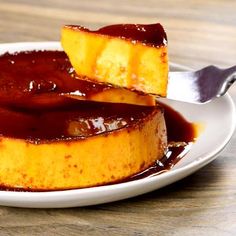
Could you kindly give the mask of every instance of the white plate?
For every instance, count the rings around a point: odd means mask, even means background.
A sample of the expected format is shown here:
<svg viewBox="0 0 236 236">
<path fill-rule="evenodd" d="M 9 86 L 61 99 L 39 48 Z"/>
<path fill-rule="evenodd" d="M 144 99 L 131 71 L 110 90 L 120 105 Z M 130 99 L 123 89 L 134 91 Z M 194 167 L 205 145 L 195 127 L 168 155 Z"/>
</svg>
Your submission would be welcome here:
<svg viewBox="0 0 236 236">
<path fill-rule="evenodd" d="M 199 122 L 203 123 L 205 128 L 201 135 L 193 145 L 189 153 L 171 170 L 160 175 L 129 182 L 104 186 L 73 190 L 46 192 L 22 192 L 0 191 L 0 205 L 21 207 L 42 208 L 56 208 L 82 206 L 86 206 L 110 202 L 132 197 L 155 190 L 172 183 L 185 177 L 196 171 L 216 158 L 216 157 L 229 141 L 235 129 L 235 109 L 233 101 L 228 94 L 223 97 L 217 99 L 210 103 L 203 105 L 196 105 L 166 100 L 164 101 L 182 114 L 190 121 Z M 43 49 L 51 50 L 60 49 L 60 44 L 57 42 L 41 42 L 37 43 L 26 43 L 4 44 L 0 44 L 0 54 L 7 51 L 12 52 L 24 50 L 39 50 Z M 171 69 L 178 70 L 184 69 L 183 66 L 172 64 Z"/>
</svg>

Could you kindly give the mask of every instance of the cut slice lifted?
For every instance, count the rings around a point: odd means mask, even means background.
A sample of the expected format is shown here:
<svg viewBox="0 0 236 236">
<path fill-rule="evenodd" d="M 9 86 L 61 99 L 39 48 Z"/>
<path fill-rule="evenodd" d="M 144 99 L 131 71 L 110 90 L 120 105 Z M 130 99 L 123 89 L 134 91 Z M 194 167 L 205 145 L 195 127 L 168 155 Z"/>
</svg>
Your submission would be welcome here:
<svg viewBox="0 0 236 236">
<path fill-rule="evenodd" d="M 144 93 L 153 94 L 161 96 L 166 96 L 168 73 L 168 67 L 167 48 L 166 43 L 167 41 L 165 32 L 160 24 L 146 25 L 118 25 L 108 26 L 95 31 L 91 31 L 85 28 L 78 26 L 63 26 L 61 42 L 64 49 L 68 56 L 73 67 L 78 75 L 86 77 L 93 81 L 111 84 L 117 86 L 139 91 Z"/>
</svg>

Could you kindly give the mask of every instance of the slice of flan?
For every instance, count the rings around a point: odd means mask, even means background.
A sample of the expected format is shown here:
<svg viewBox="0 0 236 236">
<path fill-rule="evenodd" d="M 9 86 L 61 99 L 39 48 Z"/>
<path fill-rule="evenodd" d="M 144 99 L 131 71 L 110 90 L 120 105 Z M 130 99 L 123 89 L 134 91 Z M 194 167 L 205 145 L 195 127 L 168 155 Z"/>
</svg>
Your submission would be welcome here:
<svg viewBox="0 0 236 236">
<path fill-rule="evenodd" d="M 80 76 L 85 76 L 85 78 L 93 81 L 111 84 L 116 86 L 139 91 L 150 94 L 154 94 L 160 96 L 166 96 L 168 73 L 167 42 L 166 34 L 163 28 L 160 24 L 143 25 L 131 24 L 122 24 L 103 27 L 95 32 L 80 26 L 67 25 L 62 28 L 61 43 L 64 50 L 67 54 L 76 72 Z"/>
</svg>

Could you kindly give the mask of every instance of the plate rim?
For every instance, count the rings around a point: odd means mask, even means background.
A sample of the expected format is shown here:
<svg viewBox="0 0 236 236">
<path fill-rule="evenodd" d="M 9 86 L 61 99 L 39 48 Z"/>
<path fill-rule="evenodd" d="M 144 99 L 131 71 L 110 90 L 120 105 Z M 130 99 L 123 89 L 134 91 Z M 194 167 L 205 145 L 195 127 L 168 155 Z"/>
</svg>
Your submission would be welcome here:
<svg viewBox="0 0 236 236">
<path fill-rule="evenodd" d="M 235 130 L 236 126 L 236 121 L 230 125 L 230 131 L 224 139 L 224 140 L 218 148 L 213 150 L 202 157 L 202 155 L 198 156 L 193 162 L 189 163 L 184 166 L 165 172 L 160 175 L 150 177 L 131 181 L 107 185 L 78 189 L 62 190 L 39 192 L 24 192 L 12 191 L 0 190 L 0 206 L 1 204 L 1 198 L 15 198 L 20 196 L 22 198 L 31 198 L 31 203 L 37 199 L 41 197 L 43 201 L 49 197 L 52 198 L 56 196 L 60 196 L 61 198 L 66 197 L 73 195 L 84 194 L 94 194 L 103 191 L 109 190 L 112 188 L 118 190 L 124 188 L 133 186 L 134 187 L 141 186 L 146 183 L 153 183 L 160 180 L 182 174 L 187 172 L 191 174 L 191 170 L 193 172 L 201 168 L 216 158 L 219 153 L 223 150 L 230 140 Z M 40 42 L 27 42 L 5 43 L 0 43 L 0 55 L 2 50 L 7 48 L 24 47 L 26 46 L 31 47 L 35 47 L 39 46 L 47 50 L 55 50 L 56 47 L 59 51 L 61 49 L 60 42 L 56 41 L 44 41 Z M 236 112 L 235 105 L 232 99 L 228 93 L 219 99 L 225 99 L 229 105 L 231 112 L 232 120 L 236 120 Z M 175 63 L 170 63 L 171 66 L 177 67 L 181 69 L 188 70 L 192 70 L 186 66 Z M 178 178 L 171 182 L 175 182 L 183 177 Z M 133 196 L 137 196 L 144 193 L 140 193 Z M 85 204 L 86 206 L 95 204 Z M 9 206 L 11 204 L 4 204 Z M 81 206 L 78 204 L 74 206 Z M 16 206 L 13 203 L 12 206 Z"/>
</svg>

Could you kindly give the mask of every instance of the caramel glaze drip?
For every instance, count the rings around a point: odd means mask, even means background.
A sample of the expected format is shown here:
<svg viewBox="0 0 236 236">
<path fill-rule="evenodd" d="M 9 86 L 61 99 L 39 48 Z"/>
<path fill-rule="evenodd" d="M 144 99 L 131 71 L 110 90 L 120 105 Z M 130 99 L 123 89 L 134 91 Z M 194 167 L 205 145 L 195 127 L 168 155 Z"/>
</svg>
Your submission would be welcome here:
<svg viewBox="0 0 236 236">
<path fill-rule="evenodd" d="M 33 143 L 41 143 L 64 140 L 83 139 L 88 137 L 113 131 L 125 127 L 130 128 L 132 127 L 141 120 L 146 119 L 144 118 L 155 110 L 150 107 L 139 107 L 134 105 L 120 104 L 115 105 L 107 103 L 86 102 L 70 99 L 66 100 L 60 106 L 48 109 L 26 109 L 14 107 L 0 108 L 0 131 L 2 136 L 25 139 Z"/>
<path fill-rule="evenodd" d="M 195 139 L 197 135 L 196 128 L 193 123 L 186 121 L 184 117 L 179 113 L 170 107 L 164 104 L 160 104 L 164 109 L 164 113 L 167 130 L 168 144 L 168 148 L 166 151 L 166 153 L 161 160 L 157 161 L 154 165 L 142 172 L 127 179 L 126 181 L 130 181 L 161 174 L 162 173 L 167 171 L 172 168 L 175 164 L 183 158 L 186 153 L 190 150 L 191 146 Z"/>
<path fill-rule="evenodd" d="M 111 25 L 101 28 L 98 30 L 92 31 L 88 29 L 81 26 L 69 25 L 65 27 L 67 27 L 83 31 L 88 32 L 116 37 L 117 37 L 129 40 L 133 42 L 134 43 L 139 42 L 143 44 L 155 47 L 158 47 L 163 46 L 167 44 L 167 36 L 161 24 L 157 23 L 155 24 L 150 24 L 146 25 L 142 24 L 123 24 Z"/>
</svg>

